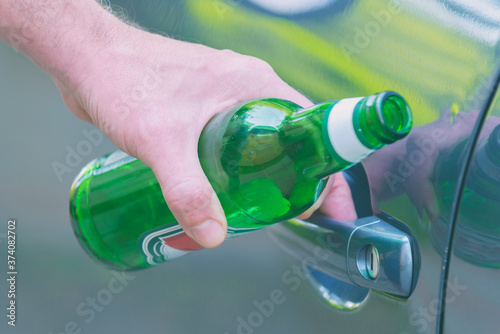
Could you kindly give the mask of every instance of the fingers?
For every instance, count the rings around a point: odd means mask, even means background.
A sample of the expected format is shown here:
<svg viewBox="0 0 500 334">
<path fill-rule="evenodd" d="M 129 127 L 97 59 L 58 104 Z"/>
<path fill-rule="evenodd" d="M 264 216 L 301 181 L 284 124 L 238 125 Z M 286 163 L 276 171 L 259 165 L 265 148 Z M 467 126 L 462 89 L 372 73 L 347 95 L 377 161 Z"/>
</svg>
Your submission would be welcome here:
<svg viewBox="0 0 500 334">
<path fill-rule="evenodd" d="M 311 101 L 298 91 L 289 85 L 279 77 L 271 66 L 266 62 L 258 58 L 238 55 L 240 59 L 237 64 L 241 64 L 237 71 L 241 71 L 242 65 L 246 70 L 244 79 L 245 83 L 245 90 L 240 91 L 239 96 L 241 100 L 246 100 L 258 98 L 277 98 L 291 101 L 304 108 L 312 105 Z"/>
<path fill-rule="evenodd" d="M 320 211 L 324 214 L 334 219 L 341 220 L 353 220 L 357 218 L 357 215 L 349 186 L 342 173 L 337 173 L 335 176 L 335 181 L 330 191 L 327 195 L 320 208 Z"/>
<path fill-rule="evenodd" d="M 202 246 L 208 248 L 213 248 L 219 245 L 225 240 L 227 225 L 223 210 L 215 193 L 204 173 L 199 162 L 196 149 L 191 148 L 181 152 L 171 152 L 163 158 L 156 159 L 153 169 L 162 189 L 163 194 L 170 209 L 180 225 L 189 236 Z"/>
<path fill-rule="evenodd" d="M 325 188 L 321 194 L 316 202 L 306 211 L 297 217 L 297 218 L 302 219 L 304 220 L 308 218 L 317 210 L 318 210 L 330 192 L 334 183 L 335 177 L 335 175 L 332 175 L 329 179 L 327 184 Z"/>
<path fill-rule="evenodd" d="M 353 220 L 357 218 L 357 216 L 350 188 L 342 173 L 340 172 L 330 177 L 327 185 L 318 199 L 312 207 L 297 218 L 306 220 L 308 218 L 317 210 L 333 219 L 342 220 Z"/>
</svg>

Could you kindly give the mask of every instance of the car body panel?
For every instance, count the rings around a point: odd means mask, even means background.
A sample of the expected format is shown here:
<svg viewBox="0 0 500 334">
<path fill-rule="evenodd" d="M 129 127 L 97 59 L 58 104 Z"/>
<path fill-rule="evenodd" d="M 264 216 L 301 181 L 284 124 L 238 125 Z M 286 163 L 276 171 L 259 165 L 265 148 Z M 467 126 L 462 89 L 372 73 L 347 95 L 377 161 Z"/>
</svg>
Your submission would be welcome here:
<svg viewBox="0 0 500 334">
<path fill-rule="evenodd" d="M 499 226 L 498 222 L 500 206 L 500 189 L 491 187 L 492 191 L 487 192 L 488 196 L 481 196 L 478 202 L 476 189 L 479 177 L 471 167 L 466 179 L 464 192 L 457 218 L 457 222 L 449 270 L 449 281 L 453 283 L 453 288 L 448 289 L 448 295 L 445 299 L 446 313 L 444 328 L 448 333 L 465 332 L 492 333 L 497 331 L 499 322 L 498 317 L 498 312 L 500 308 L 500 295 L 497 286 L 500 281 L 500 238 L 498 234 Z M 492 107 L 482 128 L 473 158 L 481 154 L 480 147 L 485 140 L 491 140 L 492 132 L 500 123 L 500 104 L 498 98 L 500 94 L 496 92 Z M 440 239 L 439 232 L 434 232 L 435 237 Z M 500 173 L 496 172 L 495 178 L 500 178 Z M 487 185 L 494 185 L 490 181 Z"/>
</svg>

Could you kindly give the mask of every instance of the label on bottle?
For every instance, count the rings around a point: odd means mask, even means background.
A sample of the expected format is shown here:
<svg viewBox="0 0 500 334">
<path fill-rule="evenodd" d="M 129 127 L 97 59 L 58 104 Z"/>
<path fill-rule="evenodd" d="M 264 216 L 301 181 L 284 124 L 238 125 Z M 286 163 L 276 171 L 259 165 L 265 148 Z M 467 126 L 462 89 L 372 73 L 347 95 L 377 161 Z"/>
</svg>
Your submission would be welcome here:
<svg viewBox="0 0 500 334">
<path fill-rule="evenodd" d="M 198 250 L 203 248 L 188 236 L 185 233 L 179 225 L 175 225 L 167 228 L 163 226 L 145 233 L 140 238 L 139 243 L 145 256 L 147 261 L 150 265 L 154 265 L 180 257 L 194 250 Z"/>
<path fill-rule="evenodd" d="M 139 245 L 143 252 L 149 265 L 156 265 L 164 262 L 169 261 L 187 254 L 192 251 L 203 249 L 203 247 L 190 238 L 182 229 L 179 225 L 176 225 L 165 228 L 164 226 L 149 231 L 143 234 L 139 240 Z M 228 227 L 228 231 L 226 239 L 230 239 L 234 237 L 242 235 L 261 228 L 240 228 Z"/>
<path fill-rule="evenodd" d="M 373 150 L 363 145 L 356 134 L 353 123 L 353 114 L 356 106 L 363 97 L 357 98 L 342 99 L 334 105 L 329 113 L 327 125 L 328 135 L 332 146 L 335 152 L 343 159 L 348 162 L 355 163 L 369 155 Z"/>
</svg>

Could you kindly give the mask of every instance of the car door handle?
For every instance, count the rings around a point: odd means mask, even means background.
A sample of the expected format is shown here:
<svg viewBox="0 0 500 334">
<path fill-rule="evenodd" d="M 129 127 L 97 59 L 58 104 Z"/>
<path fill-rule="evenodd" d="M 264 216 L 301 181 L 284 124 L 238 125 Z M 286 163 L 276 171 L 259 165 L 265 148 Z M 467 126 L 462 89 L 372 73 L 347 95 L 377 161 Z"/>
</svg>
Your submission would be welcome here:
<svg viewBox="0 0 500 334">
<path fill-rule="evenodd" d="M 412 293 L 415 288 L 420 268 L 420 255 L 416 240 L 405 225 L 386 215 L 372 216 L 350 221 L 337 221 L 315 213 L 306 221 L 298 219 L 292 219 L 276 226 L 271 232 L 271 236 L 281 247 L 308 267 L 349 284 L 378 291 L 399 299 L 407 299 Z"/>
</svg>

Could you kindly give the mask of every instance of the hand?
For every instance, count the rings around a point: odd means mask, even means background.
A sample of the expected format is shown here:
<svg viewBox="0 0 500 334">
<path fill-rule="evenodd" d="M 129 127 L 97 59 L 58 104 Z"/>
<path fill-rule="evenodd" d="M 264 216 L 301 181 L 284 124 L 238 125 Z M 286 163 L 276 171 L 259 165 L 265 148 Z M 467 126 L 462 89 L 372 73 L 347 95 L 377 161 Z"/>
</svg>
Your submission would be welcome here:
<svg viewBox="0 0 500 334">
<path fill-rule="evenodd" d="M 317 210 L 323 214 L 333 219 L 340 220 L 353 220 L 358 218 L 356 212 L 350 188 L 342 173 L 338 173 L 330 177 L 328 184 L 316 203 L 304 213 L 297 218 L 306 220 Z"/>
<path fill-rule="evenodd" d="M 19 3 L 13 0 L 0 0 L 0 4 L 8 10 L 0 12 L 0 39 L 17 48 L 51 76 L 60 90 L 66 105 L 79 118 L 93 123 L 121 149 L 130 155 L 138 158 L 152 168 L 159 182 L 167 204 L 185 232 L 202 246 L 215 247 L 225 239 L 227 224 L 221 205 L 202 170 L 197 155 L 198 139 L 204 126 L 213 115 L 226 108 L 250 99 L 272 97 L 290 100 L 304 107 L 310 106 L 311 102 L 280 79 L 268 64 L 261 60 L 226 50 L 221 51 L 200 45 L 173 40 L 137 29 L 120 21 L 92 0 L 73 2 L 58 0 L 45 1 L 42 7 L 36 0 Z M 345 190 L 347 185 L 339 175 L 327 204 L 336 193 L 343 193 L 335 202 L 353 203 Z M 329 212 L 334 214 L 337 209 L 330 207 Z"/>
<path fill-rule="evenodd" d="M 213 115 L 228 107 L 250 99 L 269 97 L 283 98 L 307 107 L 312 103 L 280 79 L 268 64 L 256 58 L 241 55 L 227 50 L 221 51 L 202 46 L 169 39 L 123 25 L 115 31 L 113 42 L 103 49 L 87 67 L 85 73 L 78 74 L 79 83 L 72 89 L 65 81 L 56 81 L 61 89 L 64 100 L 71 111 L 80 118 L 93 123 L 123 151 L 138 158 L 152 168 L 161 186 L 163 194 L 170 209 L 188 235 L 204 247 L 215 247 L 224 241 L 227 225 L 223 210 L 200 165 L 197 153 L 198 139 L 204 126 Z M 331 193 L 325 192 L 327 213 L 340 220 L 352 201 L 347 185 L 341 174 L 337 177 Z M 69 77 L 77 77 L 72 73 Z"/>
</svg>

